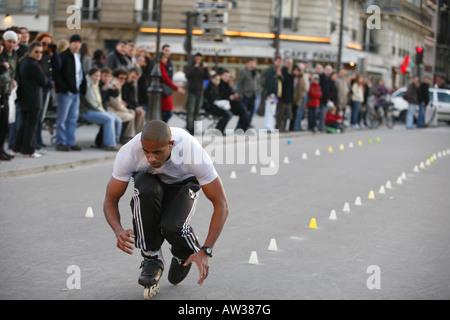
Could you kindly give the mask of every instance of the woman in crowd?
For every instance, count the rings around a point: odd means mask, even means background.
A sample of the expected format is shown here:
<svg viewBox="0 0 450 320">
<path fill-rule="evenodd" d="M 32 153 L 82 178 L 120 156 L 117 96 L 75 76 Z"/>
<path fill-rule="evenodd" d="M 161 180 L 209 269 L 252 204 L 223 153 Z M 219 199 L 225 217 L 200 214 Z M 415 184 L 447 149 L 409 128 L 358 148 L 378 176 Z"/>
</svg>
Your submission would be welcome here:
<svg viewBox="0 0 450 320">
<path fill-rule="evenodd" d="M 99 86 L 101 75 L 100 69 L 96 68 L 92 68 L 89 72 L 86 78 L 87 83 L 87 87 L 85 95 L 81 96 L 80 105 L 80 118 L 92 123 L 94 123 L 102 125 L 103 133 L 103 142 L 102 149 L 109 151 L 117 151 L 119 148 L 118 144 L 122 128 L 122 121 L 115 113 L 104 110 L 102 98 Z"/>
</svg>

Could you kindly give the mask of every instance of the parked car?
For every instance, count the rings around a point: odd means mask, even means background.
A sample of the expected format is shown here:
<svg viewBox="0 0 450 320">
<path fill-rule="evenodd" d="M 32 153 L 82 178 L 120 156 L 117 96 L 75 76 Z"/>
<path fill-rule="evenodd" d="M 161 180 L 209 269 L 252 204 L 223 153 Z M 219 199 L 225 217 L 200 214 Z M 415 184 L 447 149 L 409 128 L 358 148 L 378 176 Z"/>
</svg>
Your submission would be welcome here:
<svg viewBox="0 0 450 320">
<path fill-rule="evenodd" d="M 445 121 L 450 122 L 450 90 L 446 89 L 434 88 L 430 88 L 429 91 L 430 97 L 430 101 L 429 106 L 435 106 L 437 109 L 438 121 Z M 402 98 L 405 95 L 407 88 L 400 88 L 392 94 L 392 101 L 395 109 L 394 116 L 405 122 L 406 115 L 408 108 L 408 102 Z"/>
</svg>

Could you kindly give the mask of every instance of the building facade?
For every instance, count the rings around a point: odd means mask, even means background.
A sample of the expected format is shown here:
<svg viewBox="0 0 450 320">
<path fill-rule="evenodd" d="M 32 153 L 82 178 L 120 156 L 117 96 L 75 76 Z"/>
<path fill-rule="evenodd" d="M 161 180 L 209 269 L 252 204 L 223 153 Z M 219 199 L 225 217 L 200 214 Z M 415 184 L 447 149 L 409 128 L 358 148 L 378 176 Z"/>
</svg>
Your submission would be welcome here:
<svg viewBox="0 0 450 320">
<path fill-rule="evenodd" d="M 228 9 L 217 12 L 229 15 L 219 27 L 204 24 L 205 15 L 211 9 L 200 9 L 196 0 L 162 0 L 162 15 L 161 44 L 171 45 L 173 63 L 178 71 L 183 70 L 187 60 L 186 45 L 187 13 L 196 13 L 197 17 L 192 20 L 192 53 L 201 52 L 211 67 L 217 65 L 228 68 L 235 76 L 248 56 L 257 57 L 259 69 L 267 68 L 277 51 L 284 57 L 306 62 L 312 67 L 318 63 L 337 66 L 341 13 L 343 22 L 342 61 L 344 68 L 383 78 L 391 86 L 402 86 L 416 71 L 416 66 L 411 66 L 405 75 L 399 73 L 400 65 L 407 54 L 414 61 L 415 46 L 425 46 L 425 64 L 419 68 L 425 74 L 431 74 L 433 69 L 444 77 L 448 76 L 444 53 L 438 53 L 436 66 L 429 46 L 434 50 L 434 26 L 437 1 L 448 2 L 448 0 L 279 0 L 218 0 L 223 3 L 229 3 Z M 97 49 L 111 50 L 118 40 L 128 40 L 146 48 L 151 53 L 156 52 L 157 17 L 156 0 L 0 0 L 0 14 L 4 14 L 2 29 L 12 25 L 25 26 L 34 34 L 44 31 L 50 31 L 56 40 L 67 39 L 74 33 L 79 33 L 92 52 Z M 438 39 L 442 38 L 440 52 L 446 52 L 448 33 L 440 31 Z M 374 17 L 380 20 L 377 28 L 367 27 Z M 220 42 L 214 40 L 214 36 L 204 36 L 210 32 L 218 31 Z M 75 28 L 68 23 L 80 19 L 80 28 Z M 380 8 L 379 12 L 368 10 L 370 6 Z"/>
<path fill-rule="evenodd" d="M 379 13 L 380 19 L 379 28 L 369 29 L 366 24 L 367 16 L 362 18 L 362 25 L 364 29 L 362 42 L 366 55 L 365 59 L 366 71 L 370 73 L 381 74 L 389 86 L 398 87 L 406 85 L 411 77 L 418 74 L 422 76 L 426 75 L 431 77 L 431 64 L 433 52 L 429 48 L 424 52 L 425 56 L 424 65 L 416 65 L 416 47 L 425 48 L 425 39 L 433 34 L 432 21 L 432 16 L 426 1 L 420 0 L 376 0 L 374 1 L 368 1 L 363 7 L 367 14 L 367 10 L 370 6 L 375 5 L 381 9 Z M 406 73 L 402 74 L 399 68 L 407 55 L 411 63 Z"/>
</svg>

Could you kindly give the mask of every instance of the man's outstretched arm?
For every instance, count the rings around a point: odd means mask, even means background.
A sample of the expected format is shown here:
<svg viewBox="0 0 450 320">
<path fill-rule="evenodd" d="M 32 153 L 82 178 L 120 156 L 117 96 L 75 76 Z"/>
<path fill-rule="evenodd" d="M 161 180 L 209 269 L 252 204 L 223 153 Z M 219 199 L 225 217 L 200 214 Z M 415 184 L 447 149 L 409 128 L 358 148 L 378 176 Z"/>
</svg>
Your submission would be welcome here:
<svg viewBox="0 0 450 320">
<path fill-rule="evenodd" d="M 206 197 L 212 202 L 214 209 L 207 237 L 203 245 L 212 248 L 220 235 L 228 215 L 228 201 L 221 180 L 218 176 L 214 181 L 207 185 L 201 186 Z M 201 285 L 208 275 L 209 265 L 209 257 L 202 249 L 199 252 L 191 255 L 186 262 L 185 266 L 192 262 L 196 263 L 199 269 L 200 279 L 197 283 Z"/>
<path fill-rule="evenodd" d="M 107 221 L 110 226 L 114 232 L 116 236 L 117 240 L 117 247 L 128 254 L 132 254 L 134 242 L 133 238 L 135 237 L 132 230 L 124 230 L 120 222 L 119 201 L 126 191 L 128 184 L 128 182 L 119 181 L 111 177 L 107 187 L 104 203 L 104 214 Z"/>
</svg>

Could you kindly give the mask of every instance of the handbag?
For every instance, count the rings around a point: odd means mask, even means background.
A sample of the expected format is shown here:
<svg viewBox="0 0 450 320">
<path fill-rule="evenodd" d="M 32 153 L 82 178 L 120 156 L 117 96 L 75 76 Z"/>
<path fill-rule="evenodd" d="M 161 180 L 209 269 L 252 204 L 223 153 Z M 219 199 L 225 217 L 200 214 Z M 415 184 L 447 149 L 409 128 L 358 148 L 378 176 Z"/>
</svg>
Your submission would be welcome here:
<svg viewBox="0 0 450 320">
<path fill-rule="evenodd" d="M 162 93 L 163 96 L 166 97 L 171 96 L 172 94 L 175 90 L 170 86 L 165 83 L 161 83 Z"/>
</svg>

